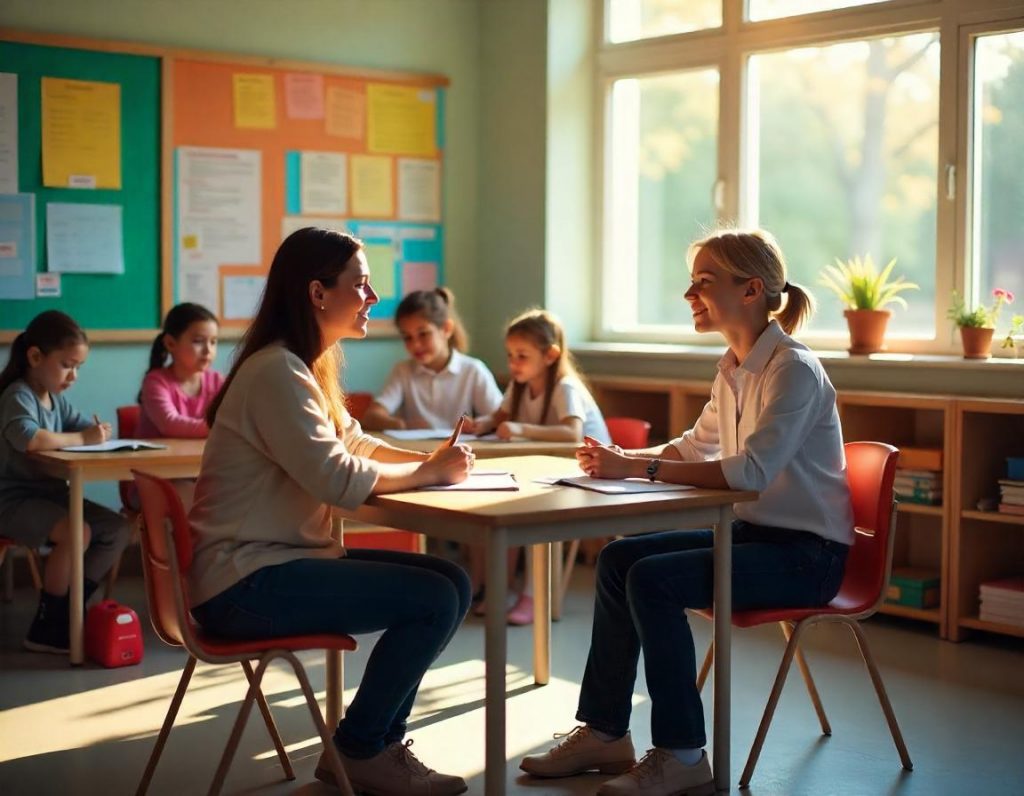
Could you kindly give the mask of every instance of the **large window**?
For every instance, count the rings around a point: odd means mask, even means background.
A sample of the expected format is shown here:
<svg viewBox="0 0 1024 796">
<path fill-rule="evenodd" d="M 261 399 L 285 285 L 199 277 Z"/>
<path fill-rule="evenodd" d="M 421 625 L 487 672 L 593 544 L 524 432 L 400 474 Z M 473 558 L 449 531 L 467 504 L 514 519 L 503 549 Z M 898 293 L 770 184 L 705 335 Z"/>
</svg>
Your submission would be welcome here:
<svg viewBox="0 0 1024 796">
<path fill-rule="evenodd" d="M 920 2 L 866 0 L 605 0 L 605 41 L 597 60 L 598 84 L 604 98 L 601 309 L 595 331 L 602 339 L 718 343 L 695 335 L 682 294 L 688 281 L 685 259 L 687 244 L 718 223 L 766 227 L 777 236 L 788 258 L 791 278 L 812 288 L 820 311 L 801 337 L 819 348 L 845 348 L 846 327 L 840 304 L 819 282 L 824 265 L 868 254 L 881 266 L 896 258 L 896 271 L 921 287 L 906 295 L 908 310 L 896 308 L 886 336 L 890 350 L 943 352 L 955 349 L 946 314 L 954 288 L 976 303 L 988 301 L 993 287 L 1024 295 L 1024 42 L 1024 14 L 1008 0 L 990 0 L 970 8 L 960 0 Z M 779 19 L 801 14 L 799 25 Z"/>
</svg>

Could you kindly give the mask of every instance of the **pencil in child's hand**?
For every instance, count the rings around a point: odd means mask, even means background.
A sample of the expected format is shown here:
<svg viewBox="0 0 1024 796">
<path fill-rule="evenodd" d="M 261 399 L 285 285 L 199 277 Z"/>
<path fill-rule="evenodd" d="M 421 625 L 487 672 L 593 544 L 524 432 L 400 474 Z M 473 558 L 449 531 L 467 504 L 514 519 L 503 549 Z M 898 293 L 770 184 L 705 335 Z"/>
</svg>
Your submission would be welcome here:
<svg viewBox="0 0 1024 796">
<path fill-rule="evenodd" d="M 457 443 L 460 435 L 467 419 L 466 415 L 462 415 L 457 422 L 452 434 L 448 441 L 448 447 L 454 447 Z"/>
</svg>

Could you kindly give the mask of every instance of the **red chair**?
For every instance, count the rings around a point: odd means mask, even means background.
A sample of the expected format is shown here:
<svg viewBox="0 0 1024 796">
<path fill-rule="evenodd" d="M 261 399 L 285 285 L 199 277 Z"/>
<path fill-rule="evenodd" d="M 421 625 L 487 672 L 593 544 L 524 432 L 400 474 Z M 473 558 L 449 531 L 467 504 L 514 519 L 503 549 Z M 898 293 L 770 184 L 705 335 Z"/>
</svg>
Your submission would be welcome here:
<svg viewBox="0 0 1024 796">
<path fill-rule="evenodd" d="M 896 514 L 893 489 L 898 450 L 892 446 L 876 442 L 850 442 L 845 445 L 847 473 L 855 524 L 855 538 L 848 556 L 843 580 L 837 595 L 826 607 L 748 610 L 733 612 L 732 624 L 737 627 L 749 627 L 775 622 L 779 623 L 787 643 L 777 676 L 740 781 L 740 788 L 748 787 L 792 661 L 796 658 L 824 735 L 831 736 L 831 729 L 808 666 L 798 646 L 805 629 L 819 623 L 836 622 L 845 624 L 853 633 L 870 676 L 904 768 L 912 771 L 912 762 L 866 637 L 859 623 L 874 614 L 885 599 L 892 562 Z M 713 644 L 709 649 L 697 680 L 698 689 L 702 689 L 713 659 Z M 694 612 L 713 620 L 713 611 L 703 610 Z"/>
<path fill-rule="evenodd" d="M 647 448 L 651 424 L 647 421 L 638 418 L 624 417 L 606 417 L 605 421 L 612 443 L 626 450 Z M 576 539 L 571 541 L 563 564 L 560 583 L 555 583 L 556 593 L 552 608 L 553 619 L 559 619 L 582 542 Z M 609 538 L 589 540 L 596 548 L 585 548 L 585 561 L 597 553 L 590 550 L 598 550 L 609 542 Z"/>
<path fill-rule="evenodd" d="M 345 395 L 346 404 L 349 414 L 358 421 L 361 421 L 367 410 L 373 402 L 374 398 L 373 394 L 368 392 L 352 392 Z"/>
<path fill-rule="evenodd" d="M 187 578 L 193 555 L 192 535 L 181 500 L 170 481 L 133 470 L 141 499 L 143 519 L 141 539 L 148 609 L 154 630 L 163 641 L 173 646 L 183 646 L 190 654 L 136 793 L 140 796 L 146 792 L 198 660 L 214 664 L 240 664 L 250 684 L 209 791 L 211 796 L 220 792 L 254 701 L 258 705 L 287 779 L 294 780 L 295 776 L 260 685 L 268 663 L 281 657 L 292 666 L 342 792 L 348 796 L 354 795 L 302 665 L 294 652 L 318 649 L 344 651 L 357 649 L 356 641 L 347 635 L 319 635 L 247 640 L 222 639 L 206 633 L 190 616 Z M 255 672 L 251 664 L 257 662 Z"/>
<path fill-rule="evenodd" d="M 624 449 L 639 449 L 647 447 L 651 424 L 645 420 L 629 417 L 606 417 L 605 421 L 612 443 Z"/>
</svg>

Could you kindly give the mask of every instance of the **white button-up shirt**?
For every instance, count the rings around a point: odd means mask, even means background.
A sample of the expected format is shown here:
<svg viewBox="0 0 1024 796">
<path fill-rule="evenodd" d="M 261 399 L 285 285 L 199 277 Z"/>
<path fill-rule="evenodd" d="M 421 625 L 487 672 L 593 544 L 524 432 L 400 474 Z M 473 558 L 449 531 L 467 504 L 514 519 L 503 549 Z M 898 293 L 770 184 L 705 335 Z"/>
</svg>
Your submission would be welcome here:
<svg viewBox="0 0 1024 796">
<path fill-rule="evenodd" d="M 453 349 L 446 366 L 437 372 L 413 360 L 404 360 L 396 364 L 382 390 L 375 400 L 391 414 L 399 417 L 409 425 L 448 429 L 453 428 L 462 414 L 473 417 L 493 414 L 501 404 L 502 395 L 491 372 L 483 362 Z"/>
<path fill-rule="evenodd" d="M 846 477 L 842 433 L 836 406 L 836 393 L 819 361 L 807 347 L 791 338 L 772 320 L 741 365 L 731 350 L 719 361 L 711 398 L 694 427 L 670 443 L 685 461 L 720 460 L 726 481 L 732 489 L 760 491 L 759 499 L 734 505 L 736 517 L 754 524 L 811 532 L 848 545 L 853 542 L 853 517 Z"/>
</svg>

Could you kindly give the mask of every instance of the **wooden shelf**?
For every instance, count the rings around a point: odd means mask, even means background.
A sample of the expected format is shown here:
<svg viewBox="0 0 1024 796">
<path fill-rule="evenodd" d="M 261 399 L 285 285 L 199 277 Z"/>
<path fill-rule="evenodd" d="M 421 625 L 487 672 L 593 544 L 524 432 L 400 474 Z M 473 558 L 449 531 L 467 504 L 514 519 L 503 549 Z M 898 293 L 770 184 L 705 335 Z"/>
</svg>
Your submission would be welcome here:
<svg viewBox="0 0 1024 796">
<path fill-rule="evenodd" d="M 1020 626 L 984 621 L 977 617 L 965 617 L 960 618 L 959 623 L 961 627 L 1016 636 L 1024 638 L 1024 627 Z"/>
<path fill-rule="evenodd" d="M 941 505 L 937 506 L 907 502 L 900 502 L 897 497 L 898 509 L 898 514 L 913 514 L 938 517 L 940 518 L 944 516 L 944 509 Z"/>
<path fill-rule="evenodd" d="M 879 610 L 879 612 L 884 614 L 939 624 L 941 623 L 941 616 L 939 608 L 922 609 L 897 604 L 883 603 Z"/>
<path fill-rule="evenodd" d="M 1013 525 L 1024 525 L 1024 515 L 1017 515 L 995 512 L 985 512 L 973 510 L 962 510 L 960 516 L 964 519 L 977 520 L 995 523 Z"/>
</svg>

